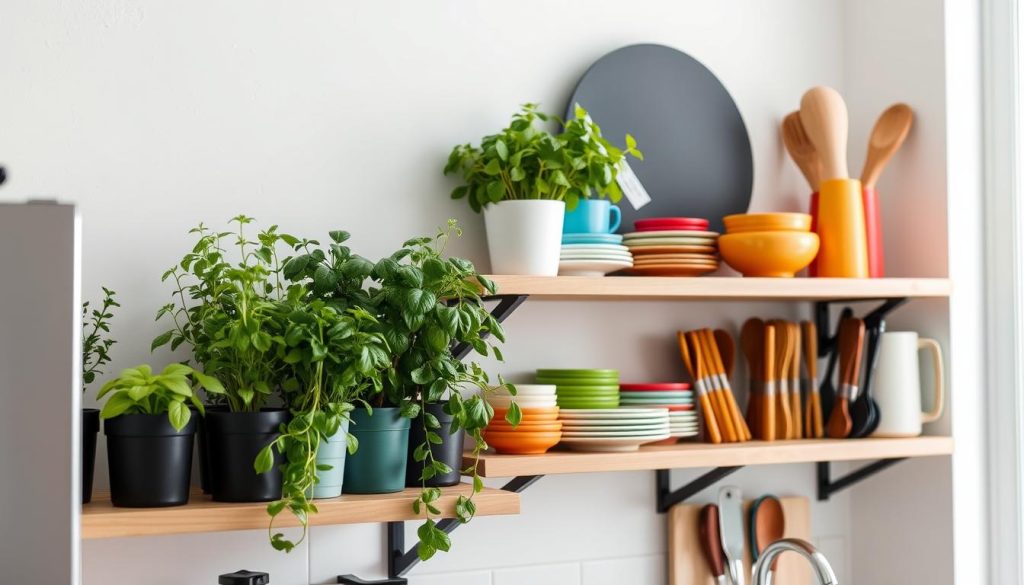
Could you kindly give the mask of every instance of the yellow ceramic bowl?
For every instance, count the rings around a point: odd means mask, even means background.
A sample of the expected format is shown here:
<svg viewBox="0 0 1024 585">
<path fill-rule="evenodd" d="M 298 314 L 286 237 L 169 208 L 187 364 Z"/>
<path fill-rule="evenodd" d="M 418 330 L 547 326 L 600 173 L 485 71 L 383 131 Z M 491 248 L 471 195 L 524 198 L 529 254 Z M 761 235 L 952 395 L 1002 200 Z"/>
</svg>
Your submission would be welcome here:
<svg viewBox="0 0 1024 585">
<path fill-rule="evenodd" d="M 783 213 L 736 214 L 724 217 L 723 222 L 728 233 L 755 232 L 780 231 L 788 231 L 809 232 L 811 227 L 811 216 L 803 213 Z"/>
<path fill-rule="evenodd" d="M 817 234 L 810 232 L 780 231 L 764 231 L 760 232 L 750 232 L 732 233 L 721 236 L 718 241 L 721 256 L 730 266 L 746 276 L 759 277 L 791 277 L 811 263 L 817 254 L 819 247 L 819 239 Z"/>
</svg>

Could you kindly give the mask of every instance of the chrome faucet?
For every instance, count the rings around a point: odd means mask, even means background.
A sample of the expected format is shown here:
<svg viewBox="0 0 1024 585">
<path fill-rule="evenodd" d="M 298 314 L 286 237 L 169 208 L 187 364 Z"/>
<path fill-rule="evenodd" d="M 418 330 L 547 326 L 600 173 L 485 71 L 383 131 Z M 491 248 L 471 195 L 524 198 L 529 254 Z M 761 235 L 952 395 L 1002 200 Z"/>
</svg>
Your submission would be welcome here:
<svg viewBox="0 0 1024 585">
<path fill-rule="evenodd" d="M 819 584 L 824 585 L 838 585 L 838 580 L 825 556 L 809 543 L 799 539 L 782 539 L 768 545 L 760 555 L 753 569 L 752 585 L 772 585 L 773 573 L 771 567 L 776 558 L 784 552 L 790 551 L 800 553 L 811 565 Z"/>
</svg>

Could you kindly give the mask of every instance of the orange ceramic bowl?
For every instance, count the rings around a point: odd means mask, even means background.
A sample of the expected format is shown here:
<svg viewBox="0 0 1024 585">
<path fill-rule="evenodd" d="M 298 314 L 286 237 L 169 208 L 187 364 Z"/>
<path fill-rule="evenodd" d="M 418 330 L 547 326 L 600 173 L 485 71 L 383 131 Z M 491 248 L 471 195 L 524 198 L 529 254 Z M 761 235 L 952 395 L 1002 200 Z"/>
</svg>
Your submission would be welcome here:
<svg viewBox="0 0 1024 585">
<path fill-rule="evenodd" d="M 487 429 L 483 435 L 485 441 L 499 453 L 512 454 L 543 454 L 560 441 L 562 432 L 500 432 Z"/>
<path fill-rule="evenodd" d="M 788 231 L 809 232 L 811 227 L 811 216 L 803 213 L 760 213 L 756 214 L 737 214 L 724 217 L 723 222 L 728 233 L 760 232 L 775 231 Z"/>
<path fill-rule="evenodd" d="M 521 408 L 522 417 L 520 422 L 526 424 L 540 422 L 547 422 L 556 421 L 558 418 L 559 407 L 555 407 L 537 408 Z M 494 416 L 492 420 L 504 420 L 508 410 L 507 408 L 494 408 Z"/>
<path fill-rule="evenodd" d="M 730 266 L 746 276 L 759 277 L 791 277 L 810 264 L 816 256 L 819 248 L 819 239 L 817 234 L 810 232 L 777 231 L 731 233 L 721 236 L 718 242 L 721 256 Z"/>
<path fill-rule="evenodd" d="M 500 432 L 559 432 L 562 428 L 562 422 L 558 421 L 544 422 L 534 422 L 530 423 L 522 422 L 515 427 L 511 425 L 503 419 L 494 418 L 486 428 L 489 430 Z"/>
</svg>

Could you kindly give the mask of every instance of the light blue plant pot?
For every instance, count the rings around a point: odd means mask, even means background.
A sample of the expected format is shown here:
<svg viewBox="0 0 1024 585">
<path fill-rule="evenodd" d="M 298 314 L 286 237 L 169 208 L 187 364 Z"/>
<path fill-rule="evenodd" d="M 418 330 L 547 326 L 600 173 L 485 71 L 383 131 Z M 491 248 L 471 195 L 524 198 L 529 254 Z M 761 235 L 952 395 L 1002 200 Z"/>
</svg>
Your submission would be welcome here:
<svg viewBox="0 0 1024 585">
<path fill-rule="evenodd" d="M 337 432 L 326 440 L 321 441 L 317 451 L 316 461 L 317 465 L 330 465 L 330 470 L 317 470 L 318 482 L 313 486 L 312 495 L 314 499 L 338 498 L 342 492 L 347 446 L 346 436 L 349 428 L 349 421 L 345 420 Z"/>
</svg>

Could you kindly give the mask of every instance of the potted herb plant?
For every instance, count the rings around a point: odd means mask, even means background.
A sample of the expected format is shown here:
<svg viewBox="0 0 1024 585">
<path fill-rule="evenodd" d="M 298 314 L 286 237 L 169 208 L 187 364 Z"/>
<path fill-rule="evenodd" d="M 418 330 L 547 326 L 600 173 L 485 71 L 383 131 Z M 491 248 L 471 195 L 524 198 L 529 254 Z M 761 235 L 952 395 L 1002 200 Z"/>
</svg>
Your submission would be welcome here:
<svg viewBox="0 0 1024 585">
<path fill-rule="evenodd" d="M 574 119 L 564 124 L 559 118 L 539 112 L 537 104 L 525 104 L 506 129 L 483 138 L 478 147 L 468 144 L 455 146 L 444 169 L 445 174 L 460 174 L 463 182 L 451 192 L 452 199 L 466 199 L 473 210 L 484 214 L 492 271 L 496 273 L 547 275 L 557 275 L 564 214 L 594 192 L 618 201 L 622 194 L 615 180 L 624 153 L 601 136 L 600 130 L 583 109 L 577 106 Z M 642 156 L 635 148 L 635 141 L 627 135 L 626 153 Z M 560 125 L 561 134 L 553 134 L 542 126 L 548 122 Z"/>
<path fill-rule="evenodd" d="M 103 287 L 103 298 L 100 308 L 90 309 L 90 302 L 85 302 L 82 306 L 82 387 L 83 394 L 89 385 L 94 382 L 97 376 L 104 373 L 103 367 L 110 362 L 109 350 L 117 342 L 110 336 L 110 320 L 113 316 L 111 310 L 119 305 L 114 291 Z M 81 454 L 82 461 L 81 482 L 82 504 L 91 502 L 94 479 L 95 461 L 97 438 L 100 427 L 100 410 L 92 408 L 82 408 L 82 421 Z"/>
<path fill-rule="evenodd" d="M 98 394 L 98 399 L 108 396 L 100 415 L 105 422 L 112 505 L 122 507 L 159 507 L 181 505 L 188 503 L 195 422 L 189 404 L 201 414 L 204 408 L 194 391 L 195 384 L 205 388 L 207 392 L 220 394 L 224 390 L 218 381 L 181 364 L 171 364 L 158 374 L 154 374 L 149 366 L 142 365 L 122 371 L 118 377 L 104 384 Z"/>
<path fill-rule="evenodd" d="M 204 373 L 221 381 L 224 391 L 211 396 L 212 405 L 205 420 L 206 452 L 210 491 L 214 500 L 230 502 L 273 501 L 281 498 L 281 455 L 275 455 L 274 464 L 261 474 L 255 470 L 254 462 L 261 450 L 277 438 L 288 419 L 287 409 L 269 406 L 289 366 L 281 359 L 287 318 L 291 310 L 281 274 L 282 259 L 278 250 L 280 243 L 297 244 L 299 239 L 278 232 L 275 226 L 258 233 L 251 241 L 245 230 L 254 219 L 241 215 L 232 219 L 236 231 L 217 232 L 201 225 L 191 231 L 198 239 L 192 251 L 163 275 L 163 280 L 173 280 L 172 301 L 160 309 L 156 317 L 170 319 L 174 327 L 153 340 L 153 350 L 168 343 L 173 350 L 185 342 L 191 347 L 193 361 L 202 367 Z M 230 253 L 224 240 L 234 242 Z"/>
</svg>

